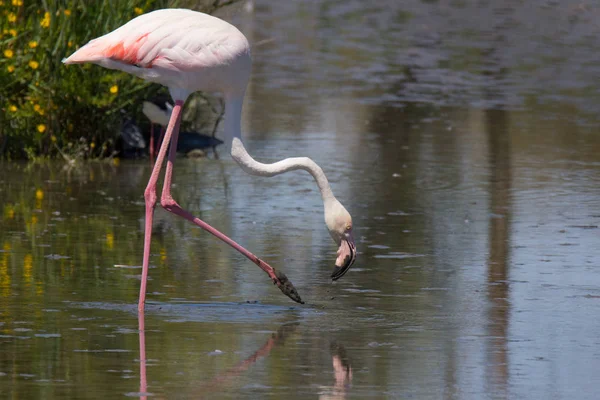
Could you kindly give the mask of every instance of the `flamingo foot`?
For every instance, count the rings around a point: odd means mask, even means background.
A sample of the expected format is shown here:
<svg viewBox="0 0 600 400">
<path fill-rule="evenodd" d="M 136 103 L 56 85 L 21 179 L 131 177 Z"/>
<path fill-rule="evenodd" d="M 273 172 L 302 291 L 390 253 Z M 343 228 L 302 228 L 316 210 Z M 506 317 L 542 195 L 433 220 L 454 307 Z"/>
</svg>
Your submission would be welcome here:
<svg viewBox="0 0 600 400">
<path fill-rule="evenodd" d="M 273 279 L 273 283 L 278 286 L 282 293 L 290 298 L 297 303 L 304 304 L 302 300 L 294 286 L 284 273 L 274 268 L 273 267 L 273 271 L 276 278 Z"/>
</svg>

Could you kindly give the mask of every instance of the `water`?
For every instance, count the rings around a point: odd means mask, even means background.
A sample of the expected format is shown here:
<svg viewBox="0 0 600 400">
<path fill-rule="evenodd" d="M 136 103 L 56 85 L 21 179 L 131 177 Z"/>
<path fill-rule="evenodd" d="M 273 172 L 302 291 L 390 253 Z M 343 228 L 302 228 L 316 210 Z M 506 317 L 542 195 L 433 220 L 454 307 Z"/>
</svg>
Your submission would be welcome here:
<svg viewBox="0 0 600 400">
<path fill-rule="evenodd" d="M 269 179 L 247 176 L 230 159 L 177 160 L 173 196 L 183 205 L 289 275 L 307 304 L 300 306 L 285 298 L 254 265 L 201 230 L 158 209 L 153 239 L 147 312 L 143 321 L 135 313 L 143 242 L 143 190 L 150 174 L 149 162 L 93 163 L 69 168 L 60 162 L 38 165 L 3 163 L 0 179 L 0 398 L 306 398 L 593 399 L 600 388 L 595 375 L 599 367 L 600 257 L 600 136 L 596 133 L 598 107 L 596 6 L 567 1 L 472 5 L 465 2 L 378 2 L 376 7 L 353 1 L 256 2 L 253 15 L 235 9 L 224 15 L 239 26 L 254 44 L 254 70 L 243 117 L 249 152 L 265 162 L 295 155 L 310 155 L 327 173 L 335 193 L 353 215 L 359 258 L 349 273 L 333 285 L 329 280 L 336 249 L 323 224 L 321 200 L 311 179 L 301 171 Z"/>
</svg>

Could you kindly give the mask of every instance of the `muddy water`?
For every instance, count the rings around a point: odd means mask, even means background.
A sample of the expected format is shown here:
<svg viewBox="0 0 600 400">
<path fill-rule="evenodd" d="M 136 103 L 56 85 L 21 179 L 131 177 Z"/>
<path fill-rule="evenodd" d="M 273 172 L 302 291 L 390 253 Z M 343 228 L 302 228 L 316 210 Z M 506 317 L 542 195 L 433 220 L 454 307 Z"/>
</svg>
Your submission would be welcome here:
<svg viewBox="0 0 600 400">
<path fill-rule="evenodd" d="M 594 8 L 583 4 L 542 2 L 497 7 L 461 3 L 409 2 L 365 6 L 360 2 L 257 2 L 251 15 L 240 9 L 226 14 L 255 42 L 255 69 L 245 108 L 244 125 L 249 151 L 264 162 L 294 155 L 310 155 L 328 174 L 335 194 L 353 214 L 359 257 L 351 271 L 334 285 L 328 279 L 336 253 L 322 220 L 322 206 L 313 181 L 301 172 L 268 179 L 246 176 L 230 159 L 181 160 L 176 164 L 174 197 L 186 207 L 289 275 L 307 304 L 300 306 L 286 299 L 257 267 L 200 230 L 157 209 L 152 248 L 148 308 L 143 321 L 135 313 L 143 240 L 143 191 L 151 169 L 146 161 L 79 165 L 71 169 L 60 163 L 36 165 L 2 163 L 0 186 L 0 398 L 115 398 L 119 397 L 190 398 L 304 398 L 595 399 L 600 361 L 600 267 L 600 136 L 597 131 L 598 94 Z"/>
</svg>

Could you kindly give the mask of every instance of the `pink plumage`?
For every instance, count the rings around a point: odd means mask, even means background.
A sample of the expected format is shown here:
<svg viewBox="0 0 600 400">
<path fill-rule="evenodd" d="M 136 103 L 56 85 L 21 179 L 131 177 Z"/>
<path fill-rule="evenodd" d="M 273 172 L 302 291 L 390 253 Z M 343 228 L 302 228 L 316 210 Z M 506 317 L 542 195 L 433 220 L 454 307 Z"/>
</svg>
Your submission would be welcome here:
<svg viewBox="0 0 600 400">
<path fill-rule="evenodd" d="M 172 89 L 178 89 L 186 94 L 199 90 L 227 92 L 238 94 L 244 90 L 251 69 L 250 50 L 248 42 L 244 35 L 232 25 L 218 18 L 205 14 L 183 9 L 167 9 L 152 12 L 139 16 L 117 29 L 99 38 L 92 40 L 63 61 L 65 64 L 86 63 L 94 63 L 107 68 L 121 70 L 147 80 L 162 84 Z"/>
</svg>

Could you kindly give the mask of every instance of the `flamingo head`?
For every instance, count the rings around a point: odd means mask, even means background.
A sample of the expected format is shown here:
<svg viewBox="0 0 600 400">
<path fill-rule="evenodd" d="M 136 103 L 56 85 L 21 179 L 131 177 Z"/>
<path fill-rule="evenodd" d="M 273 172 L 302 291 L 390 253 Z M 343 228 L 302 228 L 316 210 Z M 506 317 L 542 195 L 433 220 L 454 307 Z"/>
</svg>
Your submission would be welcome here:
<svg viewBox="0 0 600 400">
<path fill-rule="evenodd" d="M 356 257 L 356 248 L 352 232 L 353 226 L 351 217 L 349 213 L 340 202 L 334 199 L 326 205 L 325 212 L 325 221 L 330 234 L 333 239 L 339 247 L 337 252 L 337 256 L 334 269 L 331 275 L 332 280 L 336 280 L 342 277 L 349 269 L 355 261 Z"/>
</svg>

